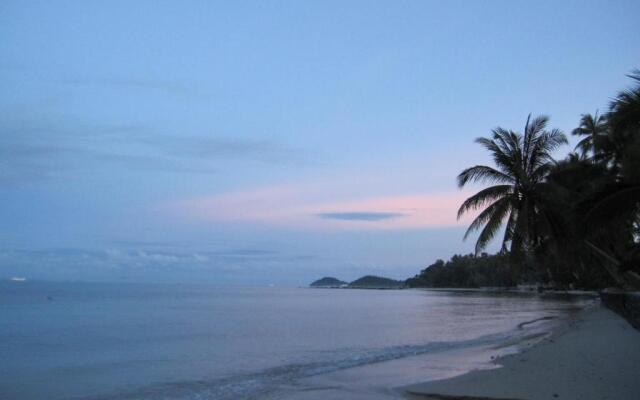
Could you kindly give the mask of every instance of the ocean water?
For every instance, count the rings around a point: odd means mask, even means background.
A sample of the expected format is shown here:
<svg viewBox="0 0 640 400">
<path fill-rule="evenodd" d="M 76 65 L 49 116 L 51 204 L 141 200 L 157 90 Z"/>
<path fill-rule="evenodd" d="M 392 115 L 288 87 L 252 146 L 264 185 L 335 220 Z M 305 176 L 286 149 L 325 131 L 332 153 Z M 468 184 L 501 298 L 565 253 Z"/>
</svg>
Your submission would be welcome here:
<svg viewBox="0 0 640 400">
<path fill-rule="evenodd" d="M 438 354 L 445 364 L 447 351 L 513 342 L 548 330 L 551 321 L 563 318 L 584 305 L 583 301 L 549 296 L 407 290 L 354 290 L 263 287 L 220 287 L 204 285 L 20 282 L 2 281 L 0 285 L 0 399 L 232 399 L 277 398 L 291 394 L 299 380 L 350 368 L 420 355 Z"/>
</svg>

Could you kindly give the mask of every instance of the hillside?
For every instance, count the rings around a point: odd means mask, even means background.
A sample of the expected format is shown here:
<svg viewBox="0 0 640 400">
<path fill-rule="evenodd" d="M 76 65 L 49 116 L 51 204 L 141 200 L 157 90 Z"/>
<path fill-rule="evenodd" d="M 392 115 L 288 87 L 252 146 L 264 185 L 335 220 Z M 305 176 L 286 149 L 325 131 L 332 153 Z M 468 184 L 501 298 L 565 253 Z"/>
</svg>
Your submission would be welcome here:
<svg viewBox="0 0 640 400">
<path fill-rule="evenodd" d="M 485 253 L 479 256 L 471 254 L 465 255 L 455 255 L 448 261 L 438 260 L 412 278 L 407 279 L 406 284 L 409 287 L 456 288 L 503 287 L 515 287 L 522 277 L 518 275 L 518 270 L 513 268 L 508 255 L 503 254 L 489 255 Z"/>
<path fill-rule="evenodd" d="M 325 277 L 311 283 L 309 287 L 331 288 L 337 288 L 347 284 L 347 282 L 345 282 L 333 277 Z"/>
<path fill-rule="evenodd" d="M 388 289 L 401 288 L 404 286 L 404 282 L 382 277 L 367 275 L 356 280 L 348 284 L 348 288 L 356 288 L 379 289 Z"/>
</svg>

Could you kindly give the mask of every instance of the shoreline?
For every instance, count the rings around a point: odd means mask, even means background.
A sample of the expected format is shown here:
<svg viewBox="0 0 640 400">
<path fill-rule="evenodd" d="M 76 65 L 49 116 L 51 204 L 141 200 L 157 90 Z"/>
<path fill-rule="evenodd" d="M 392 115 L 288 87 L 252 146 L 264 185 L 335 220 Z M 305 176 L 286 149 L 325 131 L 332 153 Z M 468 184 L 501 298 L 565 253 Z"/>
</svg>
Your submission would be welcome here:
<svg viewBox="0 0 640 400">
<path fill-rule="evenodd" d="M 413 399 L 417 397 L 409 397 L 404 388 L 413 386 L 428 379 L 428 382 L 455 378 L 477 370 L 492 370 L 501 367 L 494 362 L 532 347 L 556 334 L 565 330 L 581 311 L 571 311 L 564 316 L 545 316 L 525 321 L 513 326 L 522 333 L 511 337 L 474 345 L 448 349 L 351 367 L 317 375 L 299 380 L 290 387 L 291 391 L 284 396 L 272 397 L 287 400 L 318 400 L 328 398 L 339 400 L 363 399 L 370 400 Z M 593 307 L 593 302 L 589 302 L 580 308 Z"/>
<path fill-rule="evenodd" d="M 288 400 L 318 400 L 328 398 L 340 400 L 354 399 L 359 400 L 516 400 L 571 399 L 576 400 L 617 399 L 624 400 L 638 397 L 640 393 L 640 380 L 636 378 L 640 367 L 640 332 L 632 327 L 627 320 L 604 306 L 600 300 L 595 301 L 563 320 L 552 321 L 543 319 L 530 322 L 555 325 L 548 333 L 539 337 L 526 337 L 519 342 L 497 347 L 493 345 L 416 356 L 351 368 L 303 380 L 293 393 L 282 398 Z M 426 378 L 435 374 L 440 374 L 437 378 Z"/>
<path fill-rule="evenodd" d="M 594 290 L 545 290 L 541 292 L 534 290 L 528 290 L 513 288 L 490 287 L 474 288 L 438 288 L 416 287 L 414 288 L 406 288 L 412 290 L 421 290 L 439 292 L 462 292 L 485 293 L 508 293 L 512 294 L 545 295 L 561 295 L 583 297 L 591 297 L 595 298 L 599 297 L 599 292 Z"/>
<path fill-rule="evenodd" d="M 409 290 L 439 292 L 464 293 L 507 294 L 543 296 L 548 295 L 573 296 L 578 297 L 596 298 L 600 297 L 600 292 L 593 290 L 545 290 L 541 292 L 533 290 L 528 290 L 513 288 L 492 287 L 470 288 L 454 288 L 410 287 L 346 287 L 308 286 L 300 286 L 299 288 L 322 290 L 386 290 L 390 291 L 395 290 Z"/>
<path fill-rule="evenodd" d="M 566 326 L 560 327 L 547 338 L 516 353 L 497 358 L 493 362 L 495 369 L 473 371 L 451 378 L 414 384 L 394 389 L 407 399 L 452 400 L 509 399 L 513 400 L 556 399 L 628 399 L 637 397 L 640 393 L 640 382 L 637 378 L 637 373 L 640 369 L 640 332 L 636 330 L 623 318 L 599 302 L 577 314 Z"/>
</svg>

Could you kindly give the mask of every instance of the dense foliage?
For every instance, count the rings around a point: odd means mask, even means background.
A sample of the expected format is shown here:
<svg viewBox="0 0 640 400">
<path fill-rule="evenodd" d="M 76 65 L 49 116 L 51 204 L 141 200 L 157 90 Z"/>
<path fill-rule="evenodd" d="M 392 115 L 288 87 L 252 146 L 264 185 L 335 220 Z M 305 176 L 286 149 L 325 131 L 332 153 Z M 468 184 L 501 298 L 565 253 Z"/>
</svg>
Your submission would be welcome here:
<svg viewBox="0 0 640 400">
<path fill-rule="evenodd" d="M 472 254 L 466 255 L 455 255 L 448 261 L 438 260 L 423 270 L 416 276 L 406 281 L 406 286 L 411 287 L 467 288 L 490 287 L 511 287 L 517 284 L 518 276 L 517 271 L 512 267 L 506 254 L 490 255 L 485 253 L 477 257 Z"/>
<path fill-rule="evenodd" d="M 342 281 L 334 277 L 324 277 L 320 279 L 315 281 L 310 284 L 311 287 L 330 287 L 335 288 L 340 287 L 347 284 L 347 282 Z"/>
<path fill-rule="evenodd" d="M 476 244 L 476 253 L 482 250 L 497 233 L 505 219 L 506 225 L 503 241 L 504 250 L 509 244 L 512 251 L 528 251 L 537 245 L 539 237 L 538 233 L 541 216 L 537 211 L 540 206 L 540 188 L 554 161 L 550 153 L 561 145 L 568 143 L 565 135 L 557 129 L 547 130 L 548 117 L 542 116 L 532 119 L 530 115 L 525 125 L 524 134 L 498 127 L 492 131 L 492 137 L 488 138 L 481 137 L 475 140 L 491 153 L 496 168 L 484 165 L 477 165 L 464 170 L 457 178 L 460 188 L 471 182 L 485 182 L 498 184 L 484 189 L 466 200 L 459 209 L 458 217 L 471 210 L 484 208 L 472 223 L 466 233 L 465 238 L 472 232 L 482 228 Z"/>
<path fill-rule="evenodd" d="M 404 282 L 395 280 L 388 278 L 368 275 L 360 278 L 349 283 L 348 287 L 351 288 L 398 288 L 404 286 Z"/>
<path fill-rule="evenodd" d="M 488 286 L 509 286 L 519 283 L 541 283 L 561 287 L 599 288 L 613 285 L 629 289 L 640 289 L 640 70 L 629 76 L 635 84 L 631 89 L 620 91 L 610 103 L 606 114 L 583 114 L 577 128 L 571 132 L 580 139 L 575 151 L 562 160 L 555 161 L 550 154 L 567 140 L 558 129 L 547 130 L 548 117 L 527 118 L 523 134 L 501 128 L 494 129 L 490 137 L 475 140 L 492 154 L 495 167 L 480 165 L 466 169 L 457 178 L 461 187 L 471 182 L 493 183 L 461 204 L 458 215 L 473 211 L 480 211 L 465 235 L 480 229 L 476 247 L 476 255 L 502 230 L 502 252 L 494 256 L 456 256 L 446 263 L 440 260 L 407 282 L 412 286 L 448 286 L 465 287 Z"/>
</svg>

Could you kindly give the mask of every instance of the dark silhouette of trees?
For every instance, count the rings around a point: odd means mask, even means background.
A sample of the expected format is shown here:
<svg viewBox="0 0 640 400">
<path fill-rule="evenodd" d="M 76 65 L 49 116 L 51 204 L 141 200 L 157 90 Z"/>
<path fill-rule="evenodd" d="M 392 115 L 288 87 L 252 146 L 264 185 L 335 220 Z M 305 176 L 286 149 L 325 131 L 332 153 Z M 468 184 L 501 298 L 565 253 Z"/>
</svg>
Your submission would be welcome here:
<svg viewBox="0 0 640 400">
<path fill-rule="evenodd" d="M 539 186 L 544 180 L 553 164 L 551 152 L 567 142 L 565 135 L 557 129 L 547 130 L 548 117 L 540 116 L 533 119 L 529 115 L 523 134 L 501 128 L 493 129 L 491 138 L 480 137 L 475 141 L 486 148 L 492 155 L 496 168 L 483 165 L 478 165 L 464 170 L 457 178 L 459 187 L 475 181 L 498 184 L 482 190 L 463 202 L 458 211 L 458 218 L 472 210 L 483 209 L 467 230 L 465 238 L 472 232 L 482 228 L 476 244 L 476 253 L 480 252 L 495 236 L 505 220 L 506 225 L 503 241 L 503 251 L 510 244 L 510 250 L 515 252 L 532 250 L 538 243 L 540 215 L 537 206 L 539 199 Z"/>
<path fill-rule="evenodd" d="M 600 154 L 602 149 L 607 147 L 607 131 L 608 127 L 604 115 L 599 115 L 597 111 L 594 115 L 588 114 L 582 114 L 580 121 L 580 125 L 572 131 L 572 134 L 578 136 L 584 136 L 576 146 L 574 151 L 578 151 L 582 157 L 586 157 L 590 155 Z"/>
<path fill-rule="evenodd" d="M 438 261 L 407 281 L 408 286 L 453 287 L 509 286 L 519 283 L 540 283 L 563 288 L 574 287 L 594 289 L 613 285 L 629 289 L 640 289 L 640 69 L 628 76 L 633 80 L 633 86 L 618 93 L 610 103 L 606 114 L 583 114 L 572 134 L 581 138 L 574 152 L 558 162 L 550 154 L 568 140 L 558 129 L 547 130 L 548 117 L 528 118 L 523 134 L 500 128 L 493 129 L 491 137 L 475 139 L 492 155 L 495 166 L 478 165 L 464 170 L 457 178 L 460 188 L 473 181 L 492 184 L 464 201 L 458 211 L 458 217 L 473 210 L 481 210 L 464 235 L 466 239 L 471 232 L 480 230 L 475 255 L 455 256 L 448 262 Z M 496 255 L 478 255 L 502 230 L 502 251 Z"/>
<path fill-rule="evenodd" d="M 478 257 L 472 254 L 466 255 L 455 255 L 448 261 L 439 260 L 405 282 L 408 287 L 470 288 L 489 287 L 508 287 L 515 286 L 519 280 L 517 274 L 511 266 L 508 256 L 504 254 L 492 255 L 484 253 Z"/>
</svg>

